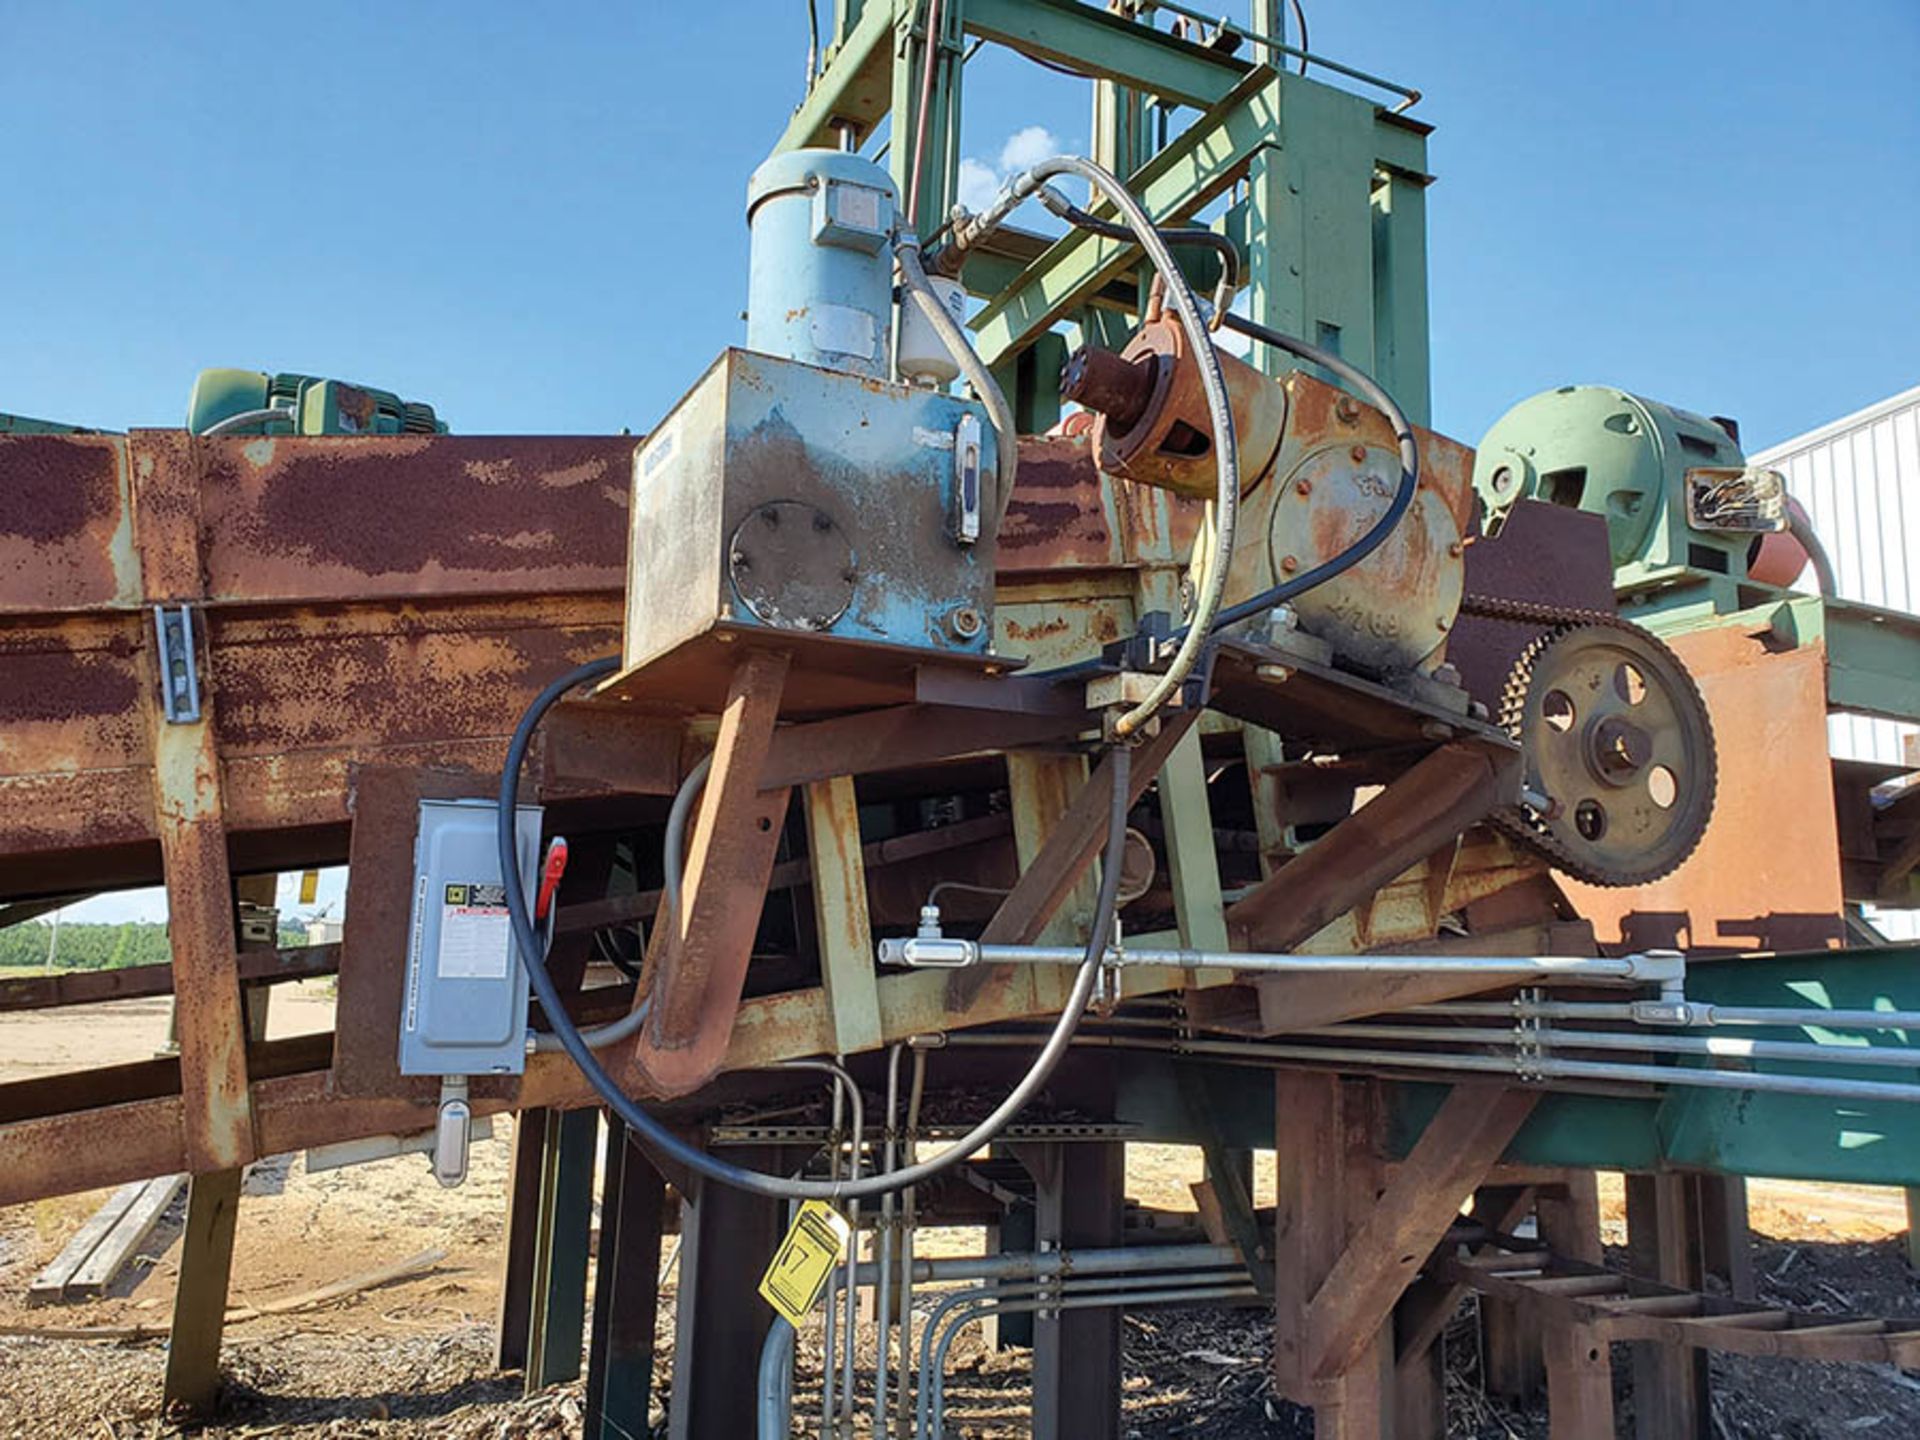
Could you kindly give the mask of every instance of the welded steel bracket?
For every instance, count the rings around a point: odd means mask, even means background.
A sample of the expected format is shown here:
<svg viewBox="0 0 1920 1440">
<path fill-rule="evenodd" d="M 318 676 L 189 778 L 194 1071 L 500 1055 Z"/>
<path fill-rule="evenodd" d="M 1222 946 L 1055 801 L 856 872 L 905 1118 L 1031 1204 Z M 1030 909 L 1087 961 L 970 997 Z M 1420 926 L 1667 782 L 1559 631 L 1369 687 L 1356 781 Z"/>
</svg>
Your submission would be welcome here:
<svg viewBox="0 0 1920 1440">
<path fill-rule="evenodd" d="M 173 607 L 158 605 L 153 606 L 162 710 L 165 720 L 171 724 L 191 724 L 201 720 L 201 706 L 191 606 L 183 604 Z"/>
</svg>

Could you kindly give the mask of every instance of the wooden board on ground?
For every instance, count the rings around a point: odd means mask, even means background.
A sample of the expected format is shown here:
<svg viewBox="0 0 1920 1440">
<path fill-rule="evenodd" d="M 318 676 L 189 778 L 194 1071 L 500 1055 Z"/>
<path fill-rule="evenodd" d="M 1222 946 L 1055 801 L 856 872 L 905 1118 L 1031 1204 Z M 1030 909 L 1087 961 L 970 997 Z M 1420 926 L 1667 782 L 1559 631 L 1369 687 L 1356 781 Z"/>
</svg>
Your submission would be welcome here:
<svg viewBox="0 0 1920 1440">
<path fill-rule="evenodd" d="M 29 1289 L 29 1303 L 36 1304 L 101 1296 L 158 1223 L 185 1184 L 186 1176 L 176 1175 L 121 1186 L 81 1228 L 57 1257 L 35 1278 Z"/>
</svg>

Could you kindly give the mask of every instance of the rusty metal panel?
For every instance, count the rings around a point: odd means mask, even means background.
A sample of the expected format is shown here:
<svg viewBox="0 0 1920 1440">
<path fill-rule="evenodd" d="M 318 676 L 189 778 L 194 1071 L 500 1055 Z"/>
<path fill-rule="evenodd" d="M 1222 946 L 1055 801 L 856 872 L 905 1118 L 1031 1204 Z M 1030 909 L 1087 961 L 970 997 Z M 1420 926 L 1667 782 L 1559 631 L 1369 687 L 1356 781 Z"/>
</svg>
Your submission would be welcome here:
<svg viewBox="0 0 1920 1440">
<path fill-rule="evenodd" d="M 1064 571 L 1075 572 L 1181 561 L 1189 553 L 1203 513 L 1202 503 L 1101 475 L 1084 434 L 1022 438 L 1018 479 L 999 543 L 998 573 L 1003 579 Z"/>
<path fill-rule="evenodd" d="M 138 566 L 134 559 L 131 493 L 125 440 L 117 437 L 65 435 L 0 435 L 0 614 L 132 604 L 139 596 Z"/>
<path fill-rule="evenodd" d="M 629 474 L 636 437 L 395 437 L 221 438 L 196 440 L 202 467 L 206 597 L 214 601 L 361 600 L 387 596 L 616 591 L 623 586 Z"/>
<path fill-rule="evenodd" d="M 1817 638 L 1780 651 L 1771 631 L 1753 634 L 1734 627 L 1712 627 L 1667 638 L 1697 684 L 1711 714 L 1719 763 L 1715 811 L 1697 850 L 1666 878 L 1628 891 L 1562 882 L 1578 913 L 1593 921 L 1601 943 L 1725 952 L 1816 948 L 1841 941 L 1843 897 L 1832 771 L 1827 749 L 1826 651 Z"/>
</svg>

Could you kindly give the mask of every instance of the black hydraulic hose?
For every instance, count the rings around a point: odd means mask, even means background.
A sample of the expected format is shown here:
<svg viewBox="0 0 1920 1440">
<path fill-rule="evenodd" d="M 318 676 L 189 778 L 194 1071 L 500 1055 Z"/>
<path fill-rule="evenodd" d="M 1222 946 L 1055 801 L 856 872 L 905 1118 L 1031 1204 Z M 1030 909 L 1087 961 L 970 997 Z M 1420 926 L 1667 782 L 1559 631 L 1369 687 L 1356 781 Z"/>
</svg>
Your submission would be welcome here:
<svg viewBox="0 0 1920 1440">
<path fill-rule="evenodd" d="M 1243 334 L 1332 372 L 1388 416 L 1398 442 L 1403 475 L 1388 508 L 1362 537 L 1333 557 L 1256 595 L 1221 610 L 1210 627 L 1213 632 L 1270 609 L 1331 580 L 1361 562 L 1385 541 L 1411 506 L 1419 486 L 1420 466 L 1418 443 L 1410 421 L 1386 389 L 1356 367 L 1331 352 L 1230 312 L 1222 322 Z"/>
<path fill-rule="evenodd" d="M 1210 248 L 1220 256 L 1227 288 L 1238 291 L 1241 258 L 1237 247 L 1229 237 L 1208 228 L 1196 227 L 1156 227 L 1158 234 L 1169 244 Z M 1137 237 L 1128 226 L 1100 218 L 1075 205 L 1049 186 L 1038 192 L 1043 205 L 1058 217 L 1077 227 L 1105 237 L 1133 243 Z"/>
<path fill-rule="evenodd" d="M 1351 545 L 1323 563 L 1219 612 L 1209 629 L 1211 633 L 1280 605 L 1337 577 L 1367 557 L 1384 542 L 1409 509 L 1418 490 L 1420 471 L 1418 442 L 1410 422 L 1391 395 L 1378 382 L 1338 356 L 1309 343 L 1229 312 L 1223 318 L 1224 325 L 1334 373 L 1364 396 L 1388 417 L 1399 445 L 1402 475 L 1389 506 L 1369 530 Z M 1028 674 L 1032 679 L 1080 674 L 1089 668 L 1086 664 L 1074 664 Z M 1167 645 L 1185 638 L 1191 626 L 1175 628 L 1162 643 Z"/>
<path fill-rule="evenodd" d="M 862 1199 L 921 1184 L 979 1152 L 1032 1099 L 1068 1051 L 1076 1026 L 1090 999 L 1109 943 L 1116 911 L 1129 801 L 1131 751 L 1123 745 L 1108 752 L 1113 788 L 1101 882 L 1084 957 L 1065 1007 L 1028 1072 L 994 1111 L 949 1149 L 914 1166 L 857 1180 L 808 1181 L 765 1173 L 724 1162 L 680 1137 L 624 1092 L 602 1065 L 566 1010 L 546 964 L 520 875 L 513 818 L 517 810 L 519 773 L 532 737 L 548 709 L 572 688 L 614 673 L 621 661 L 612 656 L 584 663 L 551 682 L 527 707 L 510 741 L 500 783 L 497 833 L 502 879 L 514 942 L 527 966 L 532 989 L 563 1048 L 605 1103 L 647 1146 L 706 1179 L 760 1195 L 785 1199 Z"/>
</svg>

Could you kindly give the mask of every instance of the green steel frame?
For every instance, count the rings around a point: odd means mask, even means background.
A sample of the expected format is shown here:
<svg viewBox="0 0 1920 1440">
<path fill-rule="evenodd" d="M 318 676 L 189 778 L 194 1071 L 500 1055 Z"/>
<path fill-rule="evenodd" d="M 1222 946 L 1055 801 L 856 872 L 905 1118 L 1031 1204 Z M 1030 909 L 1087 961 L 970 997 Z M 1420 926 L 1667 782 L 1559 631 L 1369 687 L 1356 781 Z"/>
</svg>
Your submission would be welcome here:
<svg viewBox="0 0 1920 1440">
<path fill-rule="evenodd" d="M 1395 106 L 1154 28 L 1150 3 L 1132 19 L 1076 0 L 941 0 L 917 219 L 924 236 L 941 226 L 956 194 L 964 63 L 978 44 L 995 44 L 1094 81 L 1094 156 L 1117 170 L 1160 222 L 1188 222 L 1228 196 L 1212 224 L 1238 242 L 1248 258 L 1244 300 L 1253 318 L 1328 346 L 1381 379 L 1417 423 L 1427 423 L 1430 406 L 1425 239 L 1426 125 L 1400 112 L 1417 93 L 1325 60 L 1322 68 L 1400 97 Z M 1109 315 L 1138 305 L 1138 247 L 1076 231 L 1055 241 L 1019 237 L 969 267 L 968 284 L 984 304 L 972 322 L 982 354 L 1010 378 L 1036 420 L 1058 412 L 1051 353 L 1017 370 L 1024 352 L 1057 348 L 1056 327 L 1068 323 L 1088 338 L 1114 338 Z M 885 133 L 887 162 L 904 195 L 912 186 L 928 0 L 847 0 L 839 6 L 825 64 L 776 147 L 872 145 Z M 1276 3 L 1255 0 L 1255 25 L 1232 30 L 1275 57 L 1301 53 L 1285 44 Z M 1158 146 L 1154 120 L 1182 112 L 1186 123 Z M 1277 374 L 1282 357 L 1258 353 L 1256 361 Z"/>
</svg>

